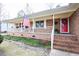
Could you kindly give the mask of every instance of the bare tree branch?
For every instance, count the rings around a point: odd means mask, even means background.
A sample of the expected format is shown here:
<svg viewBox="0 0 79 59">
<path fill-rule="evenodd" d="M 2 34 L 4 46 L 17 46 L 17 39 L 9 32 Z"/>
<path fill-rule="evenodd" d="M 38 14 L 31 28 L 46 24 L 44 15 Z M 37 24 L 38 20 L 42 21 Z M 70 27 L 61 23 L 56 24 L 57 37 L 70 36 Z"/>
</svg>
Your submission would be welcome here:
<svg viewBox="0 0 79 59">
<path fill-rule="evenodd" d="M 1 21 L 9 18 L 9 12 L 8 14 L 6 10 L 5 12 L 4 6 L 1 2 L 0 5 L 0 34 L 1 32 Z"/>
<path fill-rule="evenodd" d="M 23 16 L 28 14 L 32 14 L 33 12 L 31 8 L 27 2 L 26 5 L 24 9 L 20 10 L 17 14 L 18 17 L 23 17 Z"/>
</svg>

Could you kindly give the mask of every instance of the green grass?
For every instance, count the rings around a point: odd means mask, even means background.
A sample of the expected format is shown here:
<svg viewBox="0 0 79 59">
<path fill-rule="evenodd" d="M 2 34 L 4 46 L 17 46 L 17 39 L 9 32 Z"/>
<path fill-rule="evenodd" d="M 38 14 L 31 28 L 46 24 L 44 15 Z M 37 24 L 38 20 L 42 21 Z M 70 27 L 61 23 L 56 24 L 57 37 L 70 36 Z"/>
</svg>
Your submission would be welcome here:
<svg viewBox="0 0 79 59">
<path fill-rule="evenodd" d="M 20 37 L 15 36 L 6 35 L 4 36 L 3 36 L 6 40 L 10 40 L 22 42 L 29 45 L 34 46 L 40 47 L 49 48 L 51 47 L 51 42 L 50 41 L 46 44 L 45 44 L 41 42 L 43 41 L 30 38 Z"/>
</svg>

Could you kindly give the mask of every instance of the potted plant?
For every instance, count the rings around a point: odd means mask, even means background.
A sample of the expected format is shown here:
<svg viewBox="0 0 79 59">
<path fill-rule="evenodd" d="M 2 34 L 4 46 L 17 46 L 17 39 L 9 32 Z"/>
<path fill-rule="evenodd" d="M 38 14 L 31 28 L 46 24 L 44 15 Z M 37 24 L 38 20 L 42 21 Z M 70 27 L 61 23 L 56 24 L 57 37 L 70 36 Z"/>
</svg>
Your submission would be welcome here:
<svg viewBox="0 0 79 59">
<path fill-rule="evenodd" d="M 0 35 L 0 45 L 3 41 L 3 37 L 4 36 Z"/>
<path fill-rule="evenodd" d="M 59 32 L 59 30 L 57 29 L 55 29 L 55 33 L 58 34 Z"/>
</svg>

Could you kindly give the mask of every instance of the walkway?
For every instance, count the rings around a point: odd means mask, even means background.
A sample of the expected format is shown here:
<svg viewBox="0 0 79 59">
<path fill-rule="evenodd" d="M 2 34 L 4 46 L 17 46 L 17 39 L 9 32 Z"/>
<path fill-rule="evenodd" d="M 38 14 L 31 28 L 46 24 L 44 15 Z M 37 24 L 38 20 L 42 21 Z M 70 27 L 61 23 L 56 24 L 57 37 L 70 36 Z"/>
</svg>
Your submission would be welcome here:
<svg viewBox="0 0 79 59">
<path fill-rule="evenodd" d="M 11 41 L 6 41 L 8 40 L 4 41 L 1 45 L 0 43 L 0 56 L 45 56 L 49 55 L 50 51 L 50 49 L 43 48 L 39 47 L 34 47 L 27 45 L 24 44 L 19 42 Z"/>
</svg>

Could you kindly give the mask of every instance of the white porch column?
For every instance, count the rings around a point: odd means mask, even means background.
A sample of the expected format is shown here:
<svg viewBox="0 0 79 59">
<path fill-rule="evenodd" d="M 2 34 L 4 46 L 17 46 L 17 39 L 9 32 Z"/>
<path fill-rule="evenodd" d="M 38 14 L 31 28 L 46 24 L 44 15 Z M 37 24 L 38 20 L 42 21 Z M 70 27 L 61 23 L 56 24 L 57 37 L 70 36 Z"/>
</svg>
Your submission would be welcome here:
<svg viewBox="0 0 79 59">
<path fill-rule="evenodd" d="M 53 49 L 53 45 L 54 37 L 54 30 L 55 26 L 54 28 L 55 24 L 54 13 L 53 15 L 53 24 L 51 36 L 51 51 Z"/>
<path fill-rule="evenodd" d="M 6 22 L 6 28 L 7 26 L 6 30 L 7 28 L 6 32 L 7 30 L 7 35 L 9 35 L 8 31 L 9 33 L 8 28 L 8 22 Z"/>
<path fill-rule="evenodd" d="M 33 18 L 33 25 L 32 28 L 34 34 L 35 31 L 35 20 Z"/>
<path fill-rule="evenodd" d="M 23 28 L 22 25 L 23 25 L 21 21 L 21 32 L 23 32 Z"/>
<path fill-rule="evenodd" d="M 8 23 L 6 23 L 6 30 L 8 33 Z"/>
<path fill-rule="evenodd" d="M 46 18 L 44 21 L 44 27 L 46 30 Z"/>
</svg>

